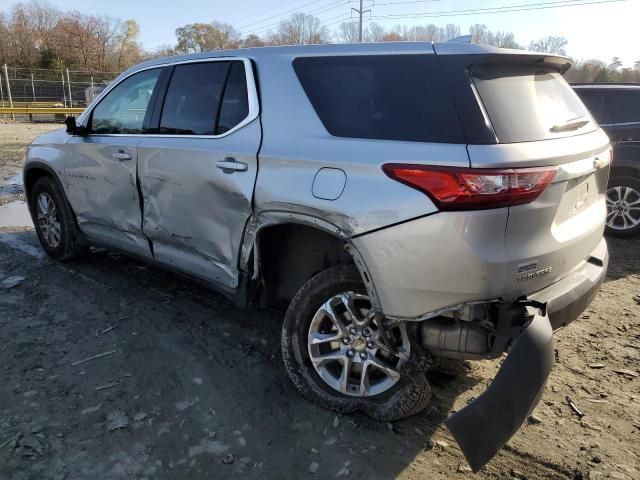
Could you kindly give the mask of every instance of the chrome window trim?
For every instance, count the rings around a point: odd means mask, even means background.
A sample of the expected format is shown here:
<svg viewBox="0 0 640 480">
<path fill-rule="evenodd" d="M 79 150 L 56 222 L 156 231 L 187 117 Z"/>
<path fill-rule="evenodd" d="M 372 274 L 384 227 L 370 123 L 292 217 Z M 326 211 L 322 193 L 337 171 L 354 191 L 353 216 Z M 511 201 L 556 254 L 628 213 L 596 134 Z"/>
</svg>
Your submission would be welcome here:
<svg viewBox="0 0 640 480">
<path fill-rule="evenodd" d="M 114 89 L 124 81 L 134 75 L 141 72 L 153 69 L 159 69 L 193 63 L 204 63 L 226 61 L 242 61 L 245 69 L 245 74 L 247 86 L 248 104 L 249 110 L 248 114 L 244 119 L 231 129 L 224 133 L 219 135 L 190 135 L 168 134 L 156 134 L 158 133 L 146 134 L 142 133 L 136 134 L 103 134 L 97 133 L 88 135 L 96 137 L 127 137 L 160 138 L 183 138 L 216 139 L 225 137 L 242 128 L 252 122 L 259 116 L 260 111 L 257 90 L 251 59 L 244 57 L 230 56 L 232 57 L 217 57 L 187 60 L 166 63 L 142 68 L 132 72 L 104 90 L 95 100 L 95 104 L 85 111 L 78 119 L 81 124 L 90 117 L 97 105 Z"/>
</svg>

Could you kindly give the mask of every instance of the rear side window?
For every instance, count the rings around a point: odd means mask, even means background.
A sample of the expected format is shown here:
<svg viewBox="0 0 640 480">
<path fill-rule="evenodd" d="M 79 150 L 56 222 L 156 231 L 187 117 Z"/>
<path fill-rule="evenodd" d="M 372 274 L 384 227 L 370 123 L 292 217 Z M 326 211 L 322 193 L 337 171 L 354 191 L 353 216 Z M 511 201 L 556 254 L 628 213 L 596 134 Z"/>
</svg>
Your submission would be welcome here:
<svg viewBox="0 0 640 480">
<path fill-rule="evenodd" d="M 249 114 L 248 94 L 244 63 L 240 61 L 217 61 L 176 65 L 168 86 L 160 118 L 159 134 L 191 135 L 220 135 L 229 131 L 243 121 Z"/>
<path fill-rule="evenodd" d="M 611 123 L 619 124 L 622 123 L 640 123 L 640 89 L 636 91 L 616 91 L 607 96 L 607 101 L 611 118 Z"/>
<path fill-rule="evenodd" d="M 216 126 L 217 114 L 229 66 L 229 62 L 210 62 L 179 65 L 175 67 L 166 95 L 160 121 L 160 134 L 214 135 Z"/>
<path fill-rule="evenodd" d="M 365 56 L 307 57 L 294 59 L 293 65 L 300 82 L 320 119 L 329 133 L 339 137 L 449 143 L 465 143 L 464 138 L 444 78 L 434 55 L 369 55 Z"/>
<path fill-rule="evenodd" d="M 573 90 L 559 73 L 550 69 L 538 68 L 528 65 L 501 65 L 497 64 L 473 70 L 472 77 L 482 101 L 487 111 L 499 142 L 510 143 L 543 140 L 586 133 L 594 130 L 598 127 L 591 119 L 589 112 Z"/>
<path fill-rule="evenodd" d="M 249 113 L 248 96 L 246 78 L 244 64 L 240 62 L 232 62 L 224 92 L 223 100 L 220 109 L 220 113 L 217 130 L 217 134 L 221 134 L 226 132 L 242 121 Z"/>
</svg>

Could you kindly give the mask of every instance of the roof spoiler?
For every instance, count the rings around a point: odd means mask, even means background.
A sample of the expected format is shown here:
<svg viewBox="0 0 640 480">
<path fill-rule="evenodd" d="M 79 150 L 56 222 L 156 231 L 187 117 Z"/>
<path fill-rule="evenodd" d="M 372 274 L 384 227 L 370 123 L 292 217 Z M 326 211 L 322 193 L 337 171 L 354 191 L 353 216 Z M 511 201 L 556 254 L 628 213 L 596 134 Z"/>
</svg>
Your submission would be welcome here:
<svg viewBox="0 0 640 480">
<path fill-rule="evenodd" d="M 472 42 L 473 36 L 471 35 L 463 35 L 465 36 L 460 36 L 447 40 L 446 44 L 447 43 L 454 43 L 471 44 Z"/>
<path fill-rule="evenodd" d="M 531 65 L 541 67 L 549 68 L 563 74 L 570 69 L 573 63 L 569 58 L 544 54 L 534 54 L 530 53 L 514 54 L 502 54 L 488 55 L 484 56 L 469 66 L 473 68 L 478 72 L 484 67 L 511 65 Z"/>
</svg>

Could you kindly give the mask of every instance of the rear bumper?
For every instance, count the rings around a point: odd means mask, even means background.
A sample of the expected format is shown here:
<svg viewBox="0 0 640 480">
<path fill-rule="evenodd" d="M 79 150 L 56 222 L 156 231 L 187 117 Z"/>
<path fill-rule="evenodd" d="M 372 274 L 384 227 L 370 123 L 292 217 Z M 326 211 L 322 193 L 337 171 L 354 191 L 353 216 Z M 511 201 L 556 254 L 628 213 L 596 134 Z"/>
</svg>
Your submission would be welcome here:
<svg viewBox="0 0 640 480">
<path fill-rule="evenodd" d="M 583 266 L 566 277 L 544 289 L 528 296 L 529 299 L 546 304 L 546 314 L 554 331 L 574 321 L 588 306 L 594 298 L 606 275 L 609 258 L 608 249 L 604 237 L 598 246 L 592 253 Z"/>
<path fill-rule="evenodd" d="M 470 404 L 446 420 L 446 425 L 460 446 L 474 472 L 480 470 L 517 431 L 539 401 L 554 363 L 553 331 L 567 325 L 577 318 L 592 301 L 605 277 L 608 264 L 608 251 L 604 238 L 585 263 L 576 271 L 552 285 L 530 296 L 524 301 L 540 307 L 538 312 L 515 338 L 507 356 L 497 374 L 487 390 Z"/>
</svg>

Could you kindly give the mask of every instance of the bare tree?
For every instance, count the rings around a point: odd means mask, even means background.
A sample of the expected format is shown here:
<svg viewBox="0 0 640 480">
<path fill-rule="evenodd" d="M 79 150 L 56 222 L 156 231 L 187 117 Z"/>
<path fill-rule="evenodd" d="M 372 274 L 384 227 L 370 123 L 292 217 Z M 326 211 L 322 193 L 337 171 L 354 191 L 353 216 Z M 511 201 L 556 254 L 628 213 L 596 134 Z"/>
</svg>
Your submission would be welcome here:
<svg viewBox="0 0 640 480">
<path fill-rule="evenodd" d="M 553 54 L 566 55 L 566 46 L 568 45 L 568 41 L 565 37 L 555 36 L 549 36 L 530 43 L 527 50 L 538 52 L 548 53 Z"/>
<path fill-rule="evenodd" d="M 461 36 L 461 32 L 460 27 L 454 24 L 447 24 L 445 27 L 444 41 L 449 40 Z"/>
<path fill-rule="evenodd" d="M 241 34 L 232 26 L 230 24 L 214 21 L 210 24 L 214 27 L 211 33 L 211 37 L 207 39 L 207 50 L 218 50 L 236 48 L 238 47 L 241 41 Z"/>
<path fill-rule="evenodd" d="M 301 13 L 295 13 L 287 20 L 280 22 L 277 32 L 269 36 L 268 43 L 276 45 L 291 45 L 312 44 L 329 43 L 330 39 L 330 35 L 328 29 L 322 25 L 319 19 L 314 16 Z"/>
<path fill-rule="evenodd" d="M 368 25 L 364 35 L 366 40 L 370 42 L 382 42 L 385 34 L 385 29 L 379 24 L 375 22 L 370 22 Z"/>
<path fill-rule="evenodd" d="M 522 48 L 515 40 L 513 32 L 505 32 L 497 31 L 494 36 L 494 45 L 503 48 L 520 49 Z"/>
<path fill-rule="evenodd" d="M 354 21 L 340 23 L 338 27 L 336 35 L 337 40 L 342 43 L 357 43 L 359 40 L 359 27 L 358 22 Z"/>
</svg>

